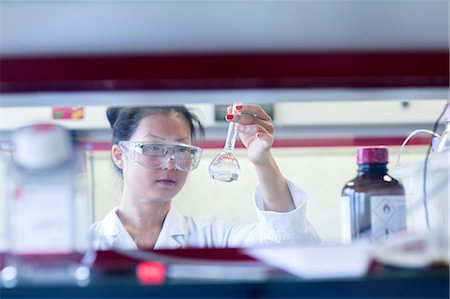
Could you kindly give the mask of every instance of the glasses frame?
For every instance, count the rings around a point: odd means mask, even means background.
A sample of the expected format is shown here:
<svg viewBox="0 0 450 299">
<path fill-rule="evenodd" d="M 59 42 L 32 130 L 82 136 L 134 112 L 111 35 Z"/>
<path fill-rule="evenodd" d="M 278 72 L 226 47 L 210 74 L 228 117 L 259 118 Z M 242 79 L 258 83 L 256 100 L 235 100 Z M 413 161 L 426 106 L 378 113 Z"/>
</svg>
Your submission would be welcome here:
<svg viewBox="0 0 450 299">
<path fill-rule="evenodd" d="M 158 169 L 165 165 L 172 159 L 175 161 L 175 165 L 176 169 L 180 171 L 187 172 L 191 171 L 197 168 L 201 159 L 202 150 L 200 147 L 192 145 L 174 141 L 155 142 L 141 141 L 119 141 L 118 144 L 122 151 L 125 152 L 128 150 L 131 150 L 140 154 L 147 157 L 151 157 L 144 154 L 143 151 L 144 146 L 149 145 L 160 145 L 165 147 L 163 155 L 160 157 L 156 157 L 161 159 L 161 163 L 157 166 L 151 167 L 143 165 L 134 159 L 131 159 L 139 165 L 145 168 Z M 192 159 L 191 168 L 187 170 L 180 166 L 180 162 L 175 155 L 174 147 L 183 147 L 188 148 L 195 151 L 194 157 Z M 169 151 L 168 148 L 173 148 L 168 156 Z"/>
</svg>

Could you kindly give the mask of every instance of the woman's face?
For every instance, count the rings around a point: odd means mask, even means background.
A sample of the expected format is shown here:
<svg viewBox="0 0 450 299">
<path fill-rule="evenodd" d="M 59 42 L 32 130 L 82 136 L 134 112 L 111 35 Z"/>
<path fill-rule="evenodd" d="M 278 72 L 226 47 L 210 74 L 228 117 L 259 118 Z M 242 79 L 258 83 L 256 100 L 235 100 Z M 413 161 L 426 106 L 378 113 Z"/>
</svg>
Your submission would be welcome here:
<svg viewBox="0 0 450 299">
<path fill-rule="evenodd" d="M 160 202 L 166 202 L 171 200 L 181 189 L 186 181 L 188 172 L 180 171 L 176 169 L 175 161 L 171 159 L 164 165 L 158 168 L 145 168 L 132 160 L 124 158 L 123 167 L 124 191 L 131 192 L 131 196 L 145 200 Z M 130 139 L 131 142 L 154 142 L 161 143 L 174 141 L 191 144 L 191 133 L 189 125 L 183 116 L 175 113 L 168 114 L 155 114 L 147 116 L 141 120 L 135 132 Z M 142 155 L 136 152 L 135 155 Z"/>
</svg>

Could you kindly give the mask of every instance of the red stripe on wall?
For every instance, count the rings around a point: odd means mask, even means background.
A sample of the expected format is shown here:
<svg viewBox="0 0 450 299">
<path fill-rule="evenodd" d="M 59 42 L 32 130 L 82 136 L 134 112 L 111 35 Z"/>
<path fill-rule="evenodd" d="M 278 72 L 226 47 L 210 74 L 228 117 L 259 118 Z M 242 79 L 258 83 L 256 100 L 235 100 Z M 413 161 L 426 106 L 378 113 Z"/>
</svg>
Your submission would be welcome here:
<svg viewBox="0 0 450 299">
<path fill-rule="evenodd" d="M 359 138 L 313 139 L 279 139 L 274 141 L 273 148 L 293 148 L 297 147 L 301 148 L 306 147 L 344 147 L 351 146 L 355 147 L 362 146 L 399 146 L 402 144 L 406 137 L 387 137 L 385 138 Z M 81 142 L 82 146 L 88 150 L 97 151 L 109 151 L 111 147 L 111 142 L 95 142 L 91 143 L 87 142 Z M 209 140 L 198 143 L 197 145 L 204 149 L 219 149 L 224 147 L 224 140 Z M 426 137 L 417 137 L 409 141 L 408 146 L 428 145 L 430 142 L 430 138 Z M 236 148 L 243 148 L 243 145 L 239 140 L 236 144 Z"/>
</svg>

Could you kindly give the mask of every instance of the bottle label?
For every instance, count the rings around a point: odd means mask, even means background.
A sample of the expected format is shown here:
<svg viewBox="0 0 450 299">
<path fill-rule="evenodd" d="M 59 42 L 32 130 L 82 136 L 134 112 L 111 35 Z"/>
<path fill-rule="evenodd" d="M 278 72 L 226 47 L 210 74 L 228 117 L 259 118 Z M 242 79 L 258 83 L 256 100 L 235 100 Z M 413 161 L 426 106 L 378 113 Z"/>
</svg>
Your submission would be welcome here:
<svg viewBox="0 0 450 299">
<path fill-rule="evenodd" d="M 351 227 L 351 208 L 350 197 L 348 196 L 342 196 L 341 199 L 341 242 L 346 244 L 351 243 L 352 238 Z"/>
<path fill-rule="evenodd" d="M 373 196 L 370 198 L 371 216 L 371 229 L 372 241 L 376 242 L 380 242 L 384 240 L 390 239 L 393 234 L 406 230 L 406 203 L 405 196 Z"/>
</svg>

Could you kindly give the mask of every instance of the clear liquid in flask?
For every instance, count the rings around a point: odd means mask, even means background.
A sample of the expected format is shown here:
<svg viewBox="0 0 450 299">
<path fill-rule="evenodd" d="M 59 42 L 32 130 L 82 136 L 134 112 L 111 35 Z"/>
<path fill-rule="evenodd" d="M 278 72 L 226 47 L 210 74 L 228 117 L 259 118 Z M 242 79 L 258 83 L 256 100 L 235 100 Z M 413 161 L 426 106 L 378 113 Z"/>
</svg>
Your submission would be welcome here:
<svg viewBox="0 0 450 299">
<path fill-rule="evenodd" d="M 229 124 L 227 138 L 223 149 L 212 161 L 209 166 L 209 174 L 211 178 L 224 182 L 230 182 L 234 181 L 238 179 L 240 173 L 240 169 L 238 161 L 233 154 L 234 149 L 236 140 L 236 130 L 235 132 L 236 123 L 230 122 Z M 237 105 L 233 105 L 233 114 L 236 110 L 235 107 Z"/>
</svg>

